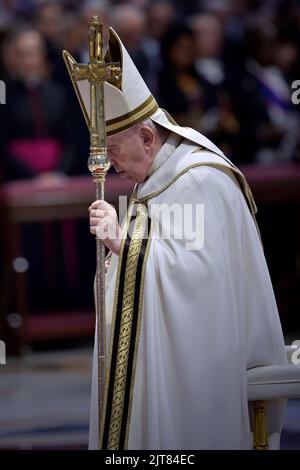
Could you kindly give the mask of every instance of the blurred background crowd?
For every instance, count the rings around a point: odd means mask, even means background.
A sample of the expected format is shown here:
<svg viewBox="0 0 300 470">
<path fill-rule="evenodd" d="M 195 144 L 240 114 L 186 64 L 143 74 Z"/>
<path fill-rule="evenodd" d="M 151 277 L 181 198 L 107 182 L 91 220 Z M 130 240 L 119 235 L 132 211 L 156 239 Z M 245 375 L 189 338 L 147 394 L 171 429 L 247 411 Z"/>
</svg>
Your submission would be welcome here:
<svg viewBox="0 0 300 470">
<path fill-rule="evenodd" d="M 215 142 L 235 164 L 265 168 L 275 166 L 298 168 L 300 160 L 299 106 L 292 99 L 293 83 L 300 78 L 300 0 L 34 0 L 0 0 L 0 79 L 6 84 L 6 105 L 0 105 L 0 181 L 7 185 L 25 180 L 46 186 L 59 184 L 71 177 L 89 174 L 86 163 L 89 151 L 89 134 L 62 58 L 62 49 L 68 50 L 78 62 L 88 62 L 87 29 L 91 16 L 98 15 L 104 24 L 106 41 L 109 25 L 117 31 L 145 80 L 161 107 L 166 108 L 181 125 L 195 128 Z M 89 236 L 87 217 L 84 222 L 70 220 L 22 225 L 21 255 L 28 261 L 30 311 L 55 308 L 93 308 L 94 240 Z M 300 303 L 297 289 L 300 281 L 298 234 L 298 213 L 292 203 L 281 210 L 282 221 L 275 228 L 279 206 L 259 212 L 259 219 L 276 293 L 283 292 L 281 310 L 293 312 Z M 289 303 L 292 297 L 293 308 Z"/>
<path fill-rule="evenodd" d="M 0 78 L 6 82 L 8 106 L 0 108 L 3 116 L 0 132 L 1 174 L 5 180 L 23 178 L 58 178 L 66 174 L 87 173 L 85 159 L 81 155 L 87 155 L 88 135 L 82 123 L 82 115 L 77 103 L 62 60 L 61 51 L 66 48 L 78 61 L 87 62 L 87 25 L 91 15 L 98 14 L 104 23 L 116 29 L 148 85 L 162 107 L 166 108 L 180 124 L 193 127 L 212 139 L 236 164 L 247 163 L 269 164 L 300 161 L 299 132 L 299 108 L 291 102 L 292 82 L 300 77 L 300 2 L 296 0 L 135 0 L 128 1 L 106 0 L 64 0 L 60 1 L 26 0 L 2 0 L 0 4 L 0 36 L 1 58 Z M 36 158 L 42 149 L 44 159 Z"/>
</svg>

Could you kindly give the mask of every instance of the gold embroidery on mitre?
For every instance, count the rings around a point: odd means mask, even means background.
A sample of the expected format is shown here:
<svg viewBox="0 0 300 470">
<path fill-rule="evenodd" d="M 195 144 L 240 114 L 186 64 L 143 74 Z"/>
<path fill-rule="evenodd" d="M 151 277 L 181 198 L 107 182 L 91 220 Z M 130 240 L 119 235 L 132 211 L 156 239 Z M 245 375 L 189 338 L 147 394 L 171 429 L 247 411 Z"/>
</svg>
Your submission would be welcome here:
<svg viewBox="0 0 300 470">
<path fill-rule="evenodd" d="M 148 118 L 156 112 L 159 107 L 156 101 L 151 94 L 143 103 L 133 110 L 127 113 L 115 118 L 106 121 L 106 128 L 107 136 L 109 136 L 127 129 L 140 122 Z"/>
</svg>

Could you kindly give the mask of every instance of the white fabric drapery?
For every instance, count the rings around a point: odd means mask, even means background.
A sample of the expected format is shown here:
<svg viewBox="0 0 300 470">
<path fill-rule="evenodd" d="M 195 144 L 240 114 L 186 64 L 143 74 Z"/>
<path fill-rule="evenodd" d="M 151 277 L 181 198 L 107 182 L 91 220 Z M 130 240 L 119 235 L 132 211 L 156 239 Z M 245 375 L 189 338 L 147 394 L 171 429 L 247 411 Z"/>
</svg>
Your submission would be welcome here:
<svg viewBox="0 0 300 470">
<path fill-rule="evenodd" d="M 142 199 L 155 192 L 160 192 L 148 201 L 153 231 L 145 277 L 141 331 L 138 350 L 128 449 L 250 449 L 252 445 L 248 411 L 246 370 L 254 366 L 286 363 L 283 337 L 272 287 L 259 236 L 245 198 L 234 176 L 227 171 L 230 167 L 221 157 L 206 150 L 196 151 L 196 145 L 186 140 L 176 147 L 177 142 L 173 135 L 157 155 L 149 177 L 137 190 L 137 197 Z M 178 227 L 171 223 L 169 239 L 162 239 L 159 235 L 168 221 L 150 210 L 154 204 L 166 204 L 170 207 L 174 204 L 198 206 L 202 204 L 204 208 L 204 243 L 200 250 L 186 250 L 188 239 L 176 237 Z M 118 256 L 113 254 L 106 279 L 107 345 L 109 340 Z M 97 370 L 95 353 L 94 359 L 89 449 L 98 449 Z M 283 406 L 273 402 L 269 416 L 270 448 L 278 448 Z M 176 180 L 164 191 L 159 191 L 178 176 Z M 196 166 L 199 162 L 205 166 Z"/>
</svg>

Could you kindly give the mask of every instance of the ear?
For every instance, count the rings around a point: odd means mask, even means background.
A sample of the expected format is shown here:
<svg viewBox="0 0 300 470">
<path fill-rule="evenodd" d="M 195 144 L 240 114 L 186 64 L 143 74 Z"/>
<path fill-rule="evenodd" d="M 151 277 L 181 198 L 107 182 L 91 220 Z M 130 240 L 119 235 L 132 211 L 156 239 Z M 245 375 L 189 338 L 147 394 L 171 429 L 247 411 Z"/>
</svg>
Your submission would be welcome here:
<svg viewBox="0 0 300 470">
<path fill-rule="evenodd" d="M 154 140 L 155 134 L 154 136 L 154 131 L 149 126 L 145 125 L 144 125 L 139 128 L 139 133 L 142 139 L 143 143 L 146 147 L 150 147 L 152 144 Z"/>
</svg>

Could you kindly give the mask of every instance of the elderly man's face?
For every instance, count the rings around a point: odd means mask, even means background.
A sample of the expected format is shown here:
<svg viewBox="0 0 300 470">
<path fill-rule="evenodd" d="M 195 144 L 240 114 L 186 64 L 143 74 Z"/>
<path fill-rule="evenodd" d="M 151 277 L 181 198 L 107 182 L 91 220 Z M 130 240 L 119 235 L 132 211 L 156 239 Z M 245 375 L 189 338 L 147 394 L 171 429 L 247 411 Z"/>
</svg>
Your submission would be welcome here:
<svg viewBox="0 0 300 470">
<path fill-rule="evenodd" d="M 107 141 L 108 155 L 109 160 L 121 178 L 129 178 L 132 182 L 140 183 L 146 180 L 148 171 L 152 163 L 158 149 L 157 139 L 155 137 L 154 132 L 149 126 L 135 126 L 134 128 L 121 132 L 112 136 L 108 137 Z"/>
</svg>

